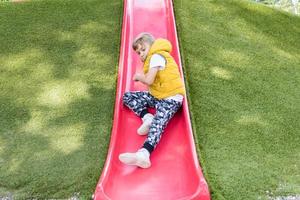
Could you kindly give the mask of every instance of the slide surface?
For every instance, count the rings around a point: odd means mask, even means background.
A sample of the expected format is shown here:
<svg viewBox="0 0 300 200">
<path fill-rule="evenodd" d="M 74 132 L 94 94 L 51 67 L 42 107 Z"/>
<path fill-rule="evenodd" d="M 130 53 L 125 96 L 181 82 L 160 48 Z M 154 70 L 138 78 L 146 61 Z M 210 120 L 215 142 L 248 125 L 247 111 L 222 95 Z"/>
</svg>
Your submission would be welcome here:
<svg viewBox="0 0 300 200">
<path fill-rule="evenodd" d="M 143 169 L 133 166 L 127 166 L 121 163 L 118 159 L 120 153 L 137 151 L 142 145 L 146 136 L 138 136 L 137 129 L 141 124 L 141 119 L 126 107 L 122 103 L 122 95 L 127 91 L 146 90 L 147 88 L 139 82 L 132 81 L 132 77 L 136 71 L 142 71 L 142 63 L 137 55 L 133 50 L 131 46 L 134 37 L 141 32 L 149 32 L 156 38 L 166 38 L 171 42 L 173 47 L 172 54 L 179 66 L 182 75 L 181 63 L 173 10 L 173 5 L 171 0 L 124 0 L 124 8 L 118 77 L 112 134 L 106 162 L 94 194 L 94 199 L 98 200 L 102 199 L 123 200 L 174 200 L 178 199 L 183 200 L 194 199 L 209 200 L 210 196 L 207 184 L 204 178 L 198 162 L 190 121 L 188 105 L 185 98 L 183 106 L 169 123 L 165 131 L 159 144 L 150 157 L 152 166 L 147 169 Z"/>
</svg>

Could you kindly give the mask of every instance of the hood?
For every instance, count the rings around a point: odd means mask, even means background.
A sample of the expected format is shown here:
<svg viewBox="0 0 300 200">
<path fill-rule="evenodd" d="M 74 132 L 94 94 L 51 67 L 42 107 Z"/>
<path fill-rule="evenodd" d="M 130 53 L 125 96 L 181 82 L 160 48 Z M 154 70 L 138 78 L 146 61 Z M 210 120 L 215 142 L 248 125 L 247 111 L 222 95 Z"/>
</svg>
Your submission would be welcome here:
<svg viewBox="0 0 300 200">
<path fill-rule="evenodd" d="M 158 51 L 165 51 L 170 53 L 172 50 L 172 46 L 170 42 L 168 40 L 159 38 L 160 39 L 156 39 L 152 46 L 151 45 L 150 54 L 151 54 Z"/>
</svg>

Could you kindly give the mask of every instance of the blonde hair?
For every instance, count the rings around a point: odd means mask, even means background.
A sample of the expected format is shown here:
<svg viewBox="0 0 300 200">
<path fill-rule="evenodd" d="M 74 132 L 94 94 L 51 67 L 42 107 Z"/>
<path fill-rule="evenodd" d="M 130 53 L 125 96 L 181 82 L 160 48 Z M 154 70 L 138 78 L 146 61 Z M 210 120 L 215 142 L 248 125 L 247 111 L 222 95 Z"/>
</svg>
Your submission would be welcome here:
<svg viewBox="0 0 300 200">
<path fill-rule="evenodd" d="M 139 45 L 143 45 L 141 44 L 147 43 L 151 45 L 154 43 L 155 39 L 150 33 L 144 32 L 142 33 L 141 33 L 137 36 L 136 37 L 133 42 L 132 45 L 133 49 L 136 50 L 138 46 Z"/>
</svg>

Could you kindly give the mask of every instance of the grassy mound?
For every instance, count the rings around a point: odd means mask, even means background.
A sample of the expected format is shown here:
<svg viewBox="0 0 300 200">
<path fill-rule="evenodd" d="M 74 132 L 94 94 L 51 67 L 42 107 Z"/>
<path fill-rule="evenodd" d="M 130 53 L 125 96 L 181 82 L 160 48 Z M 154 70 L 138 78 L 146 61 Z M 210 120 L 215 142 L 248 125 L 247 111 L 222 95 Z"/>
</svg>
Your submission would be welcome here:
<svg viewBox="0 0 300 200">
<path fill-rule="evenodd" d="M 254 3 L 238 0 L 223 1 L 223 0 L 198 1 L 176 0 L 175 4 L 177 21 L 189 93 L 194 128 L 197 138 L 200 159 L 214 199 L 232 199 L 236 200 L 273 198 L 280 196 L 300 194 L 300 102 L 300 44 L 299 40 L 300 30 L 300 18 Z"/>
<path fill-rule="evenodd" d="M 0 86 L 1 90 L 0 103 L 0 197 L 7 196 L 12 196 L 16 199 L 35 198 L 41 199 L 48 198 L 68 198 L 75 195 L 86 199 L 93 193 L 106 157 L 108 147 L 115 92 L 116 67 L 118 61 L 120 34 L 120 24 L 122 5 L 121 1 L 71 0 L 64 1 L 54 0 L 49 1 L 37 1 L 17 3 L 0 3 Z"/>
</svg>

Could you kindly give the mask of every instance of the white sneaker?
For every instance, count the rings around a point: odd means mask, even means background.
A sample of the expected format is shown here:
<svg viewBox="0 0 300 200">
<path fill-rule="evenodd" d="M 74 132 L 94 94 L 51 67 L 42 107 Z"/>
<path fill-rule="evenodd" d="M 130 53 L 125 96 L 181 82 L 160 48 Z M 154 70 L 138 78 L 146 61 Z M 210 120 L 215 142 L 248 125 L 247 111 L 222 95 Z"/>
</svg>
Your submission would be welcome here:
<svg viewBox="0 0 300 200">
<path fill-rule="evenodd" d="M 134 153 L 124 153 L 119 155 L 119 160 L 123 163 L 129 165 L 135 165 L 142 168 L 148 168 L 152 165 L 151 164 L 149 156 L 150 158 L 150 153 L 145 149 L 143 148 Z"/>
<path fill-rule="evenodd" d="M 144 135 L 148 134 L 150 126 L 153 120 L 154 116 L 151 114 L 149 113 L 147 114 L 142 118 L 143 122 L 143 124 L 138 128 L 137 133 L 140 135 Z"/>
</svg>

